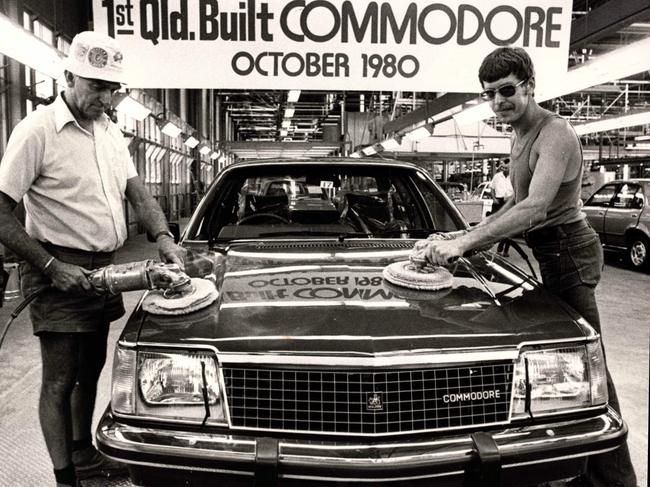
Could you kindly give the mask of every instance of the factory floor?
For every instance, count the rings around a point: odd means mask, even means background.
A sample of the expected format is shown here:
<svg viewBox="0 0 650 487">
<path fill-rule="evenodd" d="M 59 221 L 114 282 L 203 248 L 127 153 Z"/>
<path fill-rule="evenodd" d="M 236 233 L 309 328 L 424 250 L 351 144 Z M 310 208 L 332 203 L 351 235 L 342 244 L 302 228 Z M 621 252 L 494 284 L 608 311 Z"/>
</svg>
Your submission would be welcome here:
<svg viewBox="0 0 650 487">
<path fill-rule="evenodd" d="M 650 275 L 629 270 L 616 256 L 607 256 L 602 279 L 597 291 L 609 367 L 617 388 L 625 418 L 630 428 L 628 442 L 638 478 L 638 486 L 647 486 L 648 420 L 648 384 L 649 366 L 648 357 L 650 317 Z M 0 487 L 55 486 L 50 461 L 41 435 L 37 412 L 41 370 L 38 341 L 32 334 L 27 310 L 13 322 L 0 352 Z M 100 380 L 95 420 L 99 418 L 109 401 L 112 352 L 126 318 L 112 324 L 109 340 L 109 359 Z M 155 246 L 147 242 L 144 235 L 129 240 L 119 253 L 118 262 L 127 262 L 157 257 Z M 133 486 L 127 479 L 84 481 L 83 486 Z M 4 326 L 20 299 L 7 302 L 0 310 L 0 327 Z M 136 304 L 141 292 L 125 293 L 125 303 L 128 314 Z M 511 251 L 511 260 L 527 268 L 521 258 Z"/>
</svg>

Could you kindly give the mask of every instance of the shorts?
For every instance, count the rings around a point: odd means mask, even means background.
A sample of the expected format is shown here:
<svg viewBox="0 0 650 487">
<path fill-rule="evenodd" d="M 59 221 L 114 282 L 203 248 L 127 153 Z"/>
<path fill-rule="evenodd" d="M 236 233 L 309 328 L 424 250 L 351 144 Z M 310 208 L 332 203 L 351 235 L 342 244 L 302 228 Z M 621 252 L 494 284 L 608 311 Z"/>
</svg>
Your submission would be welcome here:
<svg viewBox="0 0 650 487">
<path fill-rule="evenodd" d="M 30 303 L 30 315 L 33 327 L 33 333 L 37 335 L 42 332 L 97 332 L 106 327 L 110 322 L 118 319 L 125 314 L 122 295 L 89 295 L 64 292 L 54 288 L 49 288 Z M 73 264 L 92 270 L 111 264 L 114 257 L 114 252 L 95 252 L 73 249 L 42 243 L 49 253 L 62 262 Z M 26 297 L 40 288 L 50 286 L 51 279 L 28 263 L 23 261 L 20 265 L 20 277 L 22 294 Z"/>
</svg>

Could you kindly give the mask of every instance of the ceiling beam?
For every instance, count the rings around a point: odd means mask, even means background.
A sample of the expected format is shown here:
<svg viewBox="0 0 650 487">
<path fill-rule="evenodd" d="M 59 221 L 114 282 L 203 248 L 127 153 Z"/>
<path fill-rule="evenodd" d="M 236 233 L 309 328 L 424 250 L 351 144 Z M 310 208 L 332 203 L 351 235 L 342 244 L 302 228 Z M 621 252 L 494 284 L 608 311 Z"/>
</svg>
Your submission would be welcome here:
<svg viewBox="0 0 650 487">
<path fill-rule="evenodd" d="M 571 49 L 576 49 L 581 48 L 588 44 L 615 32 L 623 27 L 640 20 L 650 18 L 650 0 L 611 0 L 606 3 L 596 8 L 585 15 L 573 21 L 571 25 L 571 38 L 570 43 Z"/>
<path fill-rule="evenodd" d="M 437 98 L 426 102 L 424 106 L 399 117 L 384 124 L 383 129 L 383 134 L 394 133 L 403 129 L 414 125 L 435 115 L 444 111 L 462 104 L 477 97 L 476 93 L 447 93 Z"/>
</svg>

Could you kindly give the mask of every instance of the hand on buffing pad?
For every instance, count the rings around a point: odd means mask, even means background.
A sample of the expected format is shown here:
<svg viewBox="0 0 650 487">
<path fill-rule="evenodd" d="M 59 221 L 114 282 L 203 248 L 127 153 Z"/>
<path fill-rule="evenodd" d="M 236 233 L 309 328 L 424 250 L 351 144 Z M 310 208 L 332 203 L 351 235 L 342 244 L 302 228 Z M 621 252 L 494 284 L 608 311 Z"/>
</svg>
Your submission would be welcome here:
<svg viewBox="0 0 650 487">
<path fill-rule="evenodd" d="M 453 276 L 446 268 L 439 266 L 434 266 L 429 263 L 427 259 L 427 251 L 429 246 L 432 241 L 441 240 L 452 240 L 467 233 L 464 229 L 460 231 L 443 233 L 435 233 L 431 235 L 424 240 L 420 240 L 415 243 L 408 261 L 396 262 L 385 267 L 382 274 L 387 281 L 395 285 L 417 290 L 434 291 L 452 287 L 453 283 Z"/>
<path fill-rule="evenodd" d="M 410 262 L 418 269 L 420 269 L 429 264 L 426 256 L 429 245 L 432 241 L 449 240 L 453 240 L 466 234 L 466 229 L 453 232 L 445 232 L 435 233 L 428 236 L 426 240 L 417 240 L 409 257 Z"/>
</svg>

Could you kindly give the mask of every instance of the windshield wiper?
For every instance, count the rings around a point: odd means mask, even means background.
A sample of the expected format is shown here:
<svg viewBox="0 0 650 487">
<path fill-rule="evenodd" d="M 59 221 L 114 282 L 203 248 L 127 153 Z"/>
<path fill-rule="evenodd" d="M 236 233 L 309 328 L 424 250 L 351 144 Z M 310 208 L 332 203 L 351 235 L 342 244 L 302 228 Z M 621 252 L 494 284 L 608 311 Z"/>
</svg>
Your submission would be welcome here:
<svg viewBox="0 0 650 487">
<path fill-rule="evenodd" d="M 342 232 L 326 231 L 304 230 L 297 229 L 295 230 L 276 232 L 268 232 L 260 233 L 258 237 L 285 236 L 290 236 L 294 235 L 301 236 L 305 235 L 308 236 L 338 236 L 340 241 L 345 238 L 350 238 L 369 237 L 373 235 L 372 233 L 358 232 Z"/>
<path fill-rule="evenodd" d="M 428 237 L 431 233 L 438 233 L 440 232 L 434 229 L 421 228 L 419 229 L 393 229 L 379 230 L 374 233 L 375 236 L 380 236 L 400 235 L 404 234 L 421 236 L 424 238 Z"/>
</svg>

